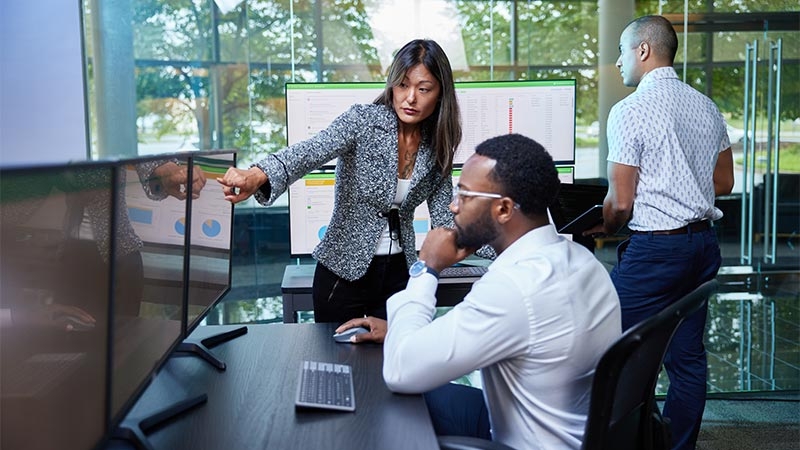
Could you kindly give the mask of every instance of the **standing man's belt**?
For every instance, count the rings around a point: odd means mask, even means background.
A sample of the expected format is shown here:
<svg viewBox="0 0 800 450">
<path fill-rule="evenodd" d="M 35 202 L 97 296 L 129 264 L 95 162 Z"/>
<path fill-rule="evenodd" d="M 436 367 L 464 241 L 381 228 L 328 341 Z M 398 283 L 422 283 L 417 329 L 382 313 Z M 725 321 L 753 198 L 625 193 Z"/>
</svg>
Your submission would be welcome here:
<svg viewBox="0 0 800 450">
<path fill-rule="evenodd" d="M 708 220 L 700 220 L 702 221 L 693 222 L 680 228 L 669 230 L 642 231 L 636 230 L 632 230 L 632 234 L 641 234 L 664 235 L 669 235 L 686 234 L 690 231 L 694 233 L 709 230 L 711 227 L 711 222 Z"/>
</svg>

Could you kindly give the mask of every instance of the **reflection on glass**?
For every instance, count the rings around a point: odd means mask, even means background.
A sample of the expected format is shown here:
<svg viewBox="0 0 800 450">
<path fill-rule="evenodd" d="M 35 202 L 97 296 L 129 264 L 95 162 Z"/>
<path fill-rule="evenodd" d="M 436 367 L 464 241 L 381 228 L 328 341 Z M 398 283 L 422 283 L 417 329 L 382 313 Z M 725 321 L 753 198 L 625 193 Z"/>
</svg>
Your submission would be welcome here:
<svg viewBox="0 0 800 450">
<path fill-rule="evenodd" d="M 54 168 L 6 169 L 0 173 L 0 306 L 0 447 L 17 449 L 42 448 L 78 449 L 91 448 L 101 440 L 105 431 L 105 394 L 110 276 L 109 251 L 113 228 L 108 212 L 112 203 L 113 189 L 113 167 L 100 165 L 72 165 Z"/>
<path fill-rule="evenodd" d="M 187 334 L 196 326 L 198 322 L 218 299 L 229 290 L 230 281 L 233 205 L 224 198 L 222 190 L 216 185 L 211 188 L 200 191 L 192 190 L 190 249 L 190 268 L 188 306 L 188 319 Z M 208 180 L 223 176 L 228 167 L 235 166 L 235 153 L 227 153 L 193 157 L 193 174 Z"/>
</svg>

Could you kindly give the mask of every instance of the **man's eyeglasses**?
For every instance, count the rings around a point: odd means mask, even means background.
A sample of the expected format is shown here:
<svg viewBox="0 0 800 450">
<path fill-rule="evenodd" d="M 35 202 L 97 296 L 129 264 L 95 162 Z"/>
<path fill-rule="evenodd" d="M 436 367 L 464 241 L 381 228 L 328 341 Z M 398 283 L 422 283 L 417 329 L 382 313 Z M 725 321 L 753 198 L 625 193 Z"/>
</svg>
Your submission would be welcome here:
<svg viewBox="0 0 800 450">
<path fill-rule="evenodd" d="M 460 207 L 461 197 L 480 197 L 498 199 L 505 197 L 506 196 L 496 193 L 492 193 L 473 191 L 462 189 L 458 186 L 453 186 L 452 202 L 455 206 Z M 520 205 L 515 202 L 514 207 L 515 209 L 519 209 Z"/>
</svg>

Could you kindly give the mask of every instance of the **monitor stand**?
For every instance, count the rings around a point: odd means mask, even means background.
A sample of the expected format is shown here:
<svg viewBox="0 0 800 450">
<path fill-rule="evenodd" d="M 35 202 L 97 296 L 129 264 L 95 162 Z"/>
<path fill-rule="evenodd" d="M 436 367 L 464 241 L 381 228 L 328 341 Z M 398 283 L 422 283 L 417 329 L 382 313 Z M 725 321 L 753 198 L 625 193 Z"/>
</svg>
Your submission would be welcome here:
<svg viewBox="0 0 800 450">
<path fill-rule="evenodd" d="M 207 395 L 205 393 L 170 405 L 152 414 L 143 417 L 130 415 L 126 417 L 112 434 L 112 439 L 124 440 L 130 442 L 139 450 L 154 450 L 147 439 L 146 434 L 156 428 L 163 425 L 170 420 L 191 409 L 207 402 Z"/>
<path fill-rule="evenodd" d="M 218 345 L 243 335 L 247 333 L 247 327 L 243 326 L 226 332 L 215 334 L 199 340 L 187 338 L 177 346 L 175 351 L 176 355 L 181 356 L 195 355 L 200 357 L 222 372 L 226 369 L 226 364 L 210 352 L 210 349 Z"/>
</svg>

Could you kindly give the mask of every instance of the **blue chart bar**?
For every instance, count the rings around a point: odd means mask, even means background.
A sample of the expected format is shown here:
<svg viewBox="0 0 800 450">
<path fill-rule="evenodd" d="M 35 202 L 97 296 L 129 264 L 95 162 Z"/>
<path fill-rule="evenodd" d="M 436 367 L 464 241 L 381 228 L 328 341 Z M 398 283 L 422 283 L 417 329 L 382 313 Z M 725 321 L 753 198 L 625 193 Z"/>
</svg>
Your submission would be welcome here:
<svg viewBox="0 0 800 450">
<path fill-rule="evenodd" d="M 153 211 L 150 209 L 141 208 L 133 207 L 128 208 L 129 217 L 132 222 L 145 224 L 152 225 L 153 221 Z"/>
</svg>

